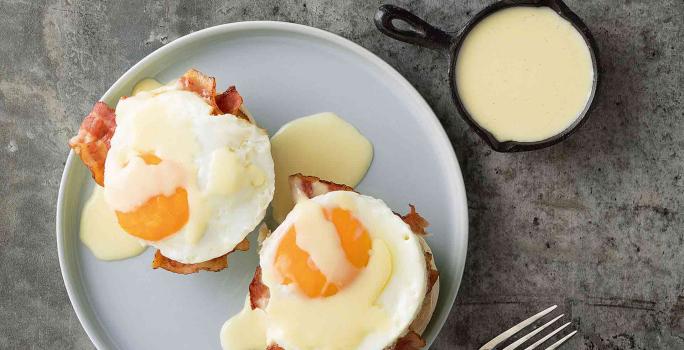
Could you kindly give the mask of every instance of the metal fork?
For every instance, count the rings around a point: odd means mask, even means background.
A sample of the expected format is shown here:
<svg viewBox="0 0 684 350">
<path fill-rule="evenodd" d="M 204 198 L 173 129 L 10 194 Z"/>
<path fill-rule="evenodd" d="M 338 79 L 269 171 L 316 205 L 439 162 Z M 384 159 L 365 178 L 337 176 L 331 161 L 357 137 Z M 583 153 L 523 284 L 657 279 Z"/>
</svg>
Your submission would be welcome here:
<svg viewBox="0 0 684 350">
<path fill-rule="evenodd" d="M 479 350 L 492 350 L 496 346 L 544 316 L 556 309 L 557 305 L 554 305 L 523 321 L 491 340 L 480 348 Z M 545 324 L 507 346 L 502 350 L 511 350 L 515 349 L 546 328 L 565 315 L 561 314 Z M 531 350 L 536 348 L 545 342 L 550 338 L 568 326 L 572 322 L 567 322 L 552 332 L 530 345 L 524 350 Z M 546 348 L 546 350 L 552 350 L 557 348 L 566 341 L 578 332 L 575 330 L 565 336 Z"/>
</svg>

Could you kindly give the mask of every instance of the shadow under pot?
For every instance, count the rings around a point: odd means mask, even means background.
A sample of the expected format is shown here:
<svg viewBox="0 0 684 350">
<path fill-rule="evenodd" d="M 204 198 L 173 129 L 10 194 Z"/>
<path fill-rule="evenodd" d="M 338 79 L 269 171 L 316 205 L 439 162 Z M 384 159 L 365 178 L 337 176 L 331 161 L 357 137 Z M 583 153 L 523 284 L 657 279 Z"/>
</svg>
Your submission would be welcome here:
<svg viewBox="0 0 684 350">
<path fill-rule="evenodd" d="M 567 138 L 585 122 L 594 105 L 599 84 L 599 67 L 597 46 L 589 30 L 579 17 L 560 0 L 504 0 L 490 5 L 475 15 L 458 33 L 453 36 L 429 24 L 409 11 L 393 5 L 381 5 L 375 17 L 375 24 L 382 33 L 394 39 L 432 49 L 448 50 L 450 54 L 449 79 L 452 98 L 461 116 L 497 152 L 513 152 L 535 150 L 553 145 Z"/>
</svg>

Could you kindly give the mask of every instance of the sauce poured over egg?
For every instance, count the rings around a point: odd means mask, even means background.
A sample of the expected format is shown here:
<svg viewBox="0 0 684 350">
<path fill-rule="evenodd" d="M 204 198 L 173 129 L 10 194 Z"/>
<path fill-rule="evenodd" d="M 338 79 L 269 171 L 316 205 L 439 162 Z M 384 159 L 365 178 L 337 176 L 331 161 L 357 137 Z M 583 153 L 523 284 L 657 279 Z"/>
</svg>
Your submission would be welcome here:
<svg viewBox="0 0 684 350">
<path fill-rule="evenodd" d="M 136 95 L 120 100 L 116 108 L 117 125 L 105 163 L 104 193 L 107 203 L 115 212 L 119 224 L 124 231 L 159 249 L 164 256 L 179 262 L 189 264 L 202 262 L 229 253 L 263 218 L 274 191 L 274 173 L 268 134 L 254 124 L 232 115 L 213 115 L 213 108 L 199 94 L 181 89 L 178 84 L 169 84 L 150 91 L 137 89 Z"/>
<path fill-rule="evenodd" d="M 268 134 L 254 124 L 232 115 L 213 115 L 212 108 L 202 96 L 182 88 L 177 81 L 164 85 L 151 78 L 139 81 L 132 90 L 131 97 L 120 100 L 116 108 L 116 127 L 105 163 L 105 186 L 96 190 L 82 213 L 81 239 L 98 258 L 107 260 L 126 258 L 139 254 L 147 244 L 158 247 L 164 256 L 183 263 L 199 263 L 228 253 L 261 221 L 274 192 L 274 173 Z"/>
<path fill-rule="evenodd" d="M 279 227 L 264 241 L 260 252 L 261 280 L 269 289 L 268 301 L 263 307 L 252 309 L 248 301 L 244 310 L 224 324 L 221 334 L 221 343 L 224 349 L 245 350 L 276 344 L 285 349 L 368 350 L 383 349 L 391 345 L 406 332 L 422 307 L 427 288 L 426 262 L 420 240 L 402 219 L 393 213 L 382 201 L 353 192 L 336 191 L 298 202 Z"/>
<path fill-rule="evenodd" d="M 327 297 L 335 294 L 356 278 L 360 270 L 368 264 L 371 245 L 371 239 L 364 226 L 347 210 L 339 208 L 322 209 L 319 217 L 307 220 L 299 225 L 295 223 L 288 231 L 282 239 L 276 253 L 275 264 L 278 271 L 282 276 L 281 283 L 286 284 L 294 283 L 307 297 Z M 329 270 L 329 274 L 324 274 L 308 252 L 301 248 L 300 245 L 307 246 L 306 239 L 301 236 L 314 234 L 319 237 L 309 239 L 316 239 L 321 240 L 315 244 L 324 246 L 326 251 L 317 253 L 319 262 L 324 256 L 333 258 L 323 262 L 323 266 L 328 267 L 334 264 Z M 328 237 L 320 238 L 321 232 Z M 297 226 L 303 227 L 297 233 Z"/>
<path fill-rule="evenodd" d="M 141 205 L 133 210 L 128 212 L 116 211 L 117 218 L 120 225 L 125 231 L 134 236 L 150 241 L 157 241 L 167 237 L 173 234 L 179 230 L 187 223 L 189 216 L 188 193 L 184 188 L 178 187 L 171 196 L 161 195 L 157 195 L 151 198 Z M 156 165 L 161 163 L 161 159 L 152 154 L 145 154 L 140 156 L 147 165 Z"/>
</svg>

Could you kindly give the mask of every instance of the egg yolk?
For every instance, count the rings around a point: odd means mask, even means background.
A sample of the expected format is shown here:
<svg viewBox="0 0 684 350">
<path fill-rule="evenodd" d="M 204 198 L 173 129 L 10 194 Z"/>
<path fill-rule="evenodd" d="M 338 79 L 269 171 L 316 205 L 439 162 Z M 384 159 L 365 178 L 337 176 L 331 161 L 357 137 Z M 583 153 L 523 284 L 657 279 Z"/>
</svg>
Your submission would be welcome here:
<svg viewBox="0 0 684 350">
<path fill-rule="evenodd" d="M 132 211 L 126 212 L 115 211 L 120 226 L 128 233 L 139 238 L 150 241 L 157 241 L 167 237 L 173 234 L 179 230 L 187 223 L 189 216 L 188 194 L 186 190 L 179 187 L 175 192 L 169 196 L 161 195 L 154 196 Z M 162 160 L 153 154 L 144 154 L 139 156 L 149 165 L 158 165 Z"/>
<path fill-rule="evenodd" d="M 344 283 L 336 283 L 328 281 L 327 277 L 317 268 L 314 262 L 310 260 L 310 255 L 296 244 L 296 237 L 297 233 L 293 224 L 282 239 L 276 252 L 275 261 L 275 266 L 281 277 L 281 283 L 286 285 L 293 283 L 307 296 L 311 298 L 332 296 L 349 284 L 368 263 L 371 246 L 371 239 L 365 227 L 347 210 L 339 208 L 323 209 L 325 218 L 334 224 L 341 246 L 346 258 L 350 264 L 357 268 Z"/>
</svg>

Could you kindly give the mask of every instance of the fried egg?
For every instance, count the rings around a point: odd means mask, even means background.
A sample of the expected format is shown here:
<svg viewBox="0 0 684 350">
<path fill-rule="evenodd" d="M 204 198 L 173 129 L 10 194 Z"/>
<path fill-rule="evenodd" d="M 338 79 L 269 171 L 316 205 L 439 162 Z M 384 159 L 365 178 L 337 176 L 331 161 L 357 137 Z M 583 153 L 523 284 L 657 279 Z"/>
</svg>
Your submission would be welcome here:
<svg viewBox="0 0 684 350">
<path fill-rule="evenodd" d="M 426 296 L 428 278 L 423 239 L 414 234 L 409 226 L 380 200 L 349 191 L 335 191 L 298 202 L 282 223 L 263 243 L 260 253 L 261 278 L 270 295 L 264 308 L 250 308 L 249 302 L 243 311 L 226 322 L 222 329 L 221 341 L 224 349 L 246 349 L 275 344 L 286 350 L 323 349 L 347 349 L 380 350 L 392 345 L 407 332 L 420 313 Z"/>
<path fill-rule="evenodd" d="M 116 107 L 116 128 L 105 163 L 104 195 L 109 207 L 115 211 L 119 224 L 126 232 L 159 249 L 164 256 L 185 264 L 199 263 L 228 253 L 260 223 L 273 196 L 274 188 L 274 173 L 268 133 L 249 122 L 231 115 L 212 115 L 212 107 L 197 93 L 184 90 L 173 84 L 122 99 Z"/>
</svg>

